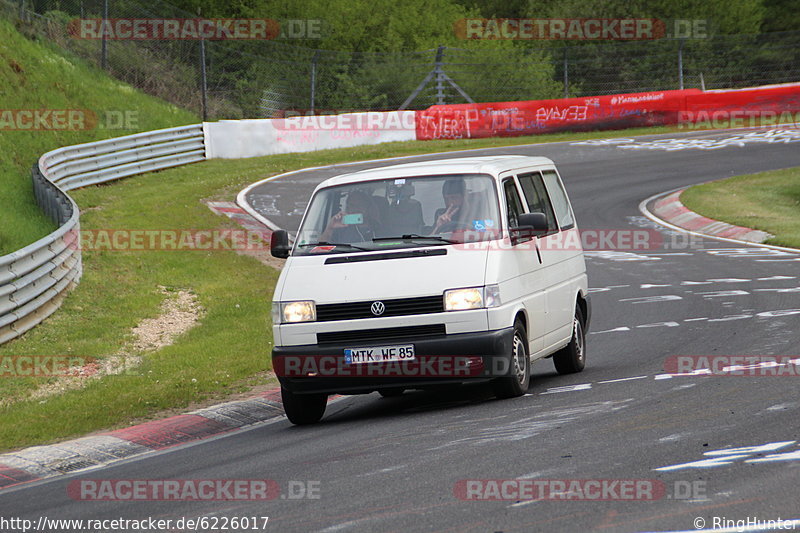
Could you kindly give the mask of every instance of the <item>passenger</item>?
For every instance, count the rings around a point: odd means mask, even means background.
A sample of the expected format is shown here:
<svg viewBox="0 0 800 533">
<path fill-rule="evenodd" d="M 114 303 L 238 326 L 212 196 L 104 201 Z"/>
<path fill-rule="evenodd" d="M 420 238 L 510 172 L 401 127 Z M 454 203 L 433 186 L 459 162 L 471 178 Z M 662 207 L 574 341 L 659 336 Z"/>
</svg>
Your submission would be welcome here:
<svg viewBox="0 0 800 533">
<path fill-rule="evenodd" d="M 332 216 L 319 238 L 319 242 L 330 242 L 347 244 L 371 241 L 380 227 L 380 223 L 376 207 L 367 193 L 357 190 L 353 190 L 347 196 L 345 209 Z"/>
<path fill-rule="evenodd" d="M 437 210 L 434 216 L 435 220 L 434 226 L 432 230 L 432 234 L 443 232 L 449 232 L 458 229 L 470 228 L 467 224 L 467 212 L 469 209 L 466 191 L 466 184 L 462 178 L 446 180 L 443 185 L 442 191 L 445 207 Z"/>
</svg>

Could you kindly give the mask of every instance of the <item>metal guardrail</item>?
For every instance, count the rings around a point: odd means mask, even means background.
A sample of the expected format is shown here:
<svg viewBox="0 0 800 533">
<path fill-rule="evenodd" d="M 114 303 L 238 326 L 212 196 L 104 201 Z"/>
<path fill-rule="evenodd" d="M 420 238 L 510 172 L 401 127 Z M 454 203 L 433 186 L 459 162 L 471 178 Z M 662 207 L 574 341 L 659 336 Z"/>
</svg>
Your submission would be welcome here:
<svg viewBox="0 0 800 533">
<path fill-rule="evenodd" d="M 65 147 L 43 154 L 31 171 L 37 205 L 60 227 L 51 234 L 13 253 L 0 257 L 0 344 L 17 337 L 43 321 L 59 307 L 65 294 L 79 282 L 82 272 L 80 240 L 79 210 L 77 205 L 65 192 L 73 189 L 143 173 L 205 160 L 204 132 L 202 124 L 198 124 L 137 134 L 95 142 Z"/>
</svg>

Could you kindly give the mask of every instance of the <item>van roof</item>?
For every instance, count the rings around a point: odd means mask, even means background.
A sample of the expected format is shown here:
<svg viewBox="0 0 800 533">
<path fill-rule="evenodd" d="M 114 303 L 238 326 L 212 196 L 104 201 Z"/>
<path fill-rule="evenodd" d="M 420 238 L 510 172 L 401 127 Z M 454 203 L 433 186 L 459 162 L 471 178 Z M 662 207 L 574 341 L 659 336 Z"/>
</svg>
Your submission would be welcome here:
<svg viewBox="0 0 800 533">
<path fill-rule="evenodd" d="M 467 157 L 444 159 L 407 163 L 368 169 L 329 178 L 316 188 L 381 179 L 444 174 L 477 173 L 488 174 L 495 176 L 504 171 L 525 167 L 543 165 L 553 165 L 553 161 L 547 158 L 518 155 L 496 155 L 490 156 Z"/>
</svg>

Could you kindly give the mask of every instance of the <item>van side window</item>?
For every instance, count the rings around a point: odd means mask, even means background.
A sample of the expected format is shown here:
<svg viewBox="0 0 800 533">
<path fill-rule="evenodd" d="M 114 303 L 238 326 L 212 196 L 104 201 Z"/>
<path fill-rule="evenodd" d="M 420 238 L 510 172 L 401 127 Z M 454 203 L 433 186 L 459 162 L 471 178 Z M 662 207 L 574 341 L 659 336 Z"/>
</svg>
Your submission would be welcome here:
<svg viewBox="0 0 800 533">
<path fill-rule="evenodd" d="M 521 200 L 514 182 L 512 179 L 508 179 L 503 182 L 504 193 L 508 216 L 508 227 L 510 228 L 518 226 L 518 215 L 524 212 Z"/>
<path fill-rule="evenodd" d="M 522 188 L 530 213 L 545 213 L 548 224 L 548 232 L 554 232 L 558 230 L 552 206 L 544 185 L 541 174 L 537 171 L 518 175 L 518 179 Z"/>
<path fill-rule="evenodd" d="M 556 172 L 552 170 L 545 170 L 543 173 L 544 182 L 552 200 L 557 219 L 562 230 L 571 228 L 575 225 L 573 216 L 566 193 L 560 181 Z"/>
</svg>

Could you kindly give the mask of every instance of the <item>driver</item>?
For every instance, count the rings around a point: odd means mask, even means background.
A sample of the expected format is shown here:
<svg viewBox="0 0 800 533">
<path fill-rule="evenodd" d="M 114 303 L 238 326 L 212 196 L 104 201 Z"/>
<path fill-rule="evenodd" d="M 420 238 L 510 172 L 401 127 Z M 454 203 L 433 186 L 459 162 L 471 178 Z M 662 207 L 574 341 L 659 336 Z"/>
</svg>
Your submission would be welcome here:
<svg viewBox="0 0 800 533">
<path fill-rule="evenodd" d="M 466 218 L 468 206 L 465 181 L 460 178 L 446 180 L 443 185 L 442 191 L 445 207 L 437 210 L 434 215 L 435 223 L 432 232 L 433 234 L 441 232 L 443 228 L 450 226 L 451 228 L 458 223 L 463 223 Z"/>
</svg>

